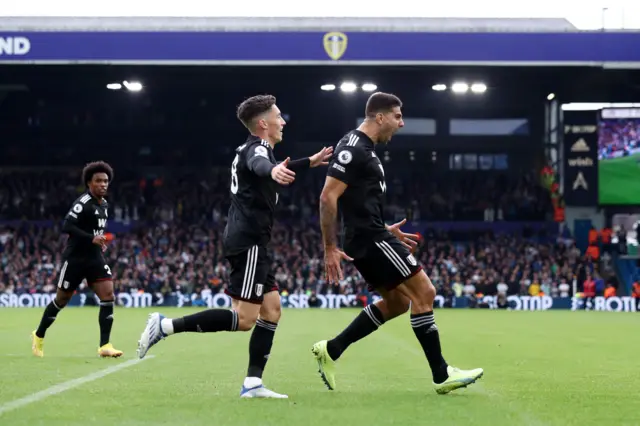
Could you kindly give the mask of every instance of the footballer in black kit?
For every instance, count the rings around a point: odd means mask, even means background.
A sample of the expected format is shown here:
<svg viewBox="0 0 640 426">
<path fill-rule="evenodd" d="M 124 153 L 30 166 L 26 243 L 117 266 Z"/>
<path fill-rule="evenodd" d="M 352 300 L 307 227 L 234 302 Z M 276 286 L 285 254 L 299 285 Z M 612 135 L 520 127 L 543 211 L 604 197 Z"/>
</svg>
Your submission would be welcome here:
<svg viewBox="0 0 640 426">
<path fill-rule="evenodd" d="M 369 285 L 371 291 L 380 288 L 391 290 L 423 269 L 411 252 L 417 243 L 413 238 L 418 238 L 411 234 L 398 238 L 389 231 L 384 221 L 384 202 L 386 191 L 385 173 L 383 165 L 375 152 L 375 144 L 366 134 L 359 130 L 352 130 L 336 145 L 336 153 L 329 167 L 327 175 L 348 185 L 338 201 L 338 207 L 342 214 L 344 226 L 344 239 L 343 243 L 344 252 L 353 259 L 354 265 Z"/>
<path fill-rule="evenodd" d="M 265 294 L 278 289 L 271 267 L 271 260 L 267 247 L 270 241 L 273 224 L 273 217 L 278 200 L 279 185 L 274 179 L 266 178 L 263 175 L 277 164 L 273 151 L 269 143 L 251 134 L 245 143 L 236 149 L 236 154 L 231 166 L 231 175 L 230 190 L 231 204 L 224 233 L 224 253 L 231 266 L 231 279 L 230 286 L 225 292 L 233 298 L 254 303 L 261 303 Z M 263 167 L 262 176 L 255 172 Z"/>
<path fill-rule="evenodd" d="M 237 116 L 250 133 L 245 142 L 236 149 L 230 170 L 230 191 L 231 203 L 224 235 L 224 254 L 231 266 L 230 282 L 226 291 L 232 299 L 232 309 L 210 309 L 180 318 L 167 318 L 157 312 L 151 314 L 138 343 L 138 355 L 142 359 L 150 348 L 169 335 L 186 332 L 252 331 L 249 344 L 249 363 L 246 377 L 240 391 L 240 398 L 289 398 L 263 387 L 262 377 L 270 352 L 281 313 L 280 296 L 271 268 L 270 243 L 275 211 L 278 201 L 280 188 L 290 184 L 295 180 L 296 172 L 327 164 L 333 149 L 325 148 L 310 157 L 292 161 L 288 158 L 277 164 L 273 151 L 276 144 L 282 142 L 282 133 L 285 122 L 277 106 L 275 97 L 268 95 L 259 95 L 246 100 L 238 107 Z"/>
<path fill-rule="evenodd" d="M 365 120 L 358 128 L 347 133 L 338 143 L 328 169 L 326 180 L 320 199 L 320 218 L 323 237 L 327 280 L 332 283 L 342 280 L 341 260 L 351 261 L 372 289 L 380 293 L 382 299 L 365 307 L 349 326 L 333 339 L 320 341 L 313 345 L 312 351 L 317 361 L 321 378 L 330 390 L 336 389 L 335 371 L 337 360 L 351 344 L 367 336 L 388 321 L 410 311 L 411 325 L 428 361 L 432 374 L 434 387 L 437 393 L 444 394 L 473 383 L 484 374 L 482 369 L 462 370 L 449 366 L 442 355 L 438 329 L 434 321 L 433 306 L 436 290 L 412 253 L 417 245 L 418 235 L 405 233 L 400 228 L 407 220 L 388 226 L 384 221 L 384 206 L 387 189 L 384 168 L 375 152 L 376 145 L 389 143 L 393 135 L 404 126 L 400 99 L 392 94 L 378 92 L 371 95 L 365 108 Z M 342 250 L 338 248 L 336 227 L 338 211 L 342 213 L 344 232 Z"/>
<path fill-rule="evenodd" d="M 113 169 L 105 162 L 94 162 L 86 165 L 82 172 L 82 181 L 88 189 L 74 201 L 65 218 L 62 231 L 69 235 L 62 257 L 62 264 L 58 272 L 56 298 L 46 307 L 38 329 L 32 332 L 32 352 L 39 357 L 44 356 L 43 346 L 46 330 L 53 324 L 59 311 L 65 307 L 80 284 L 84 279 L 100 300 L 99 318 L 100 338 L 98 353 L 101 357 L 119 357 L 123 355 L 122 351 L 115 349 L 109 341 L 113 320 L 114 300 L 114 284 L 111 270 L 103 254 L 107 247 L 108 238 L 105 234 L 108 218 L 108 204 L 105 198 L 108 187 L 113 178 Z"/>
</svg>

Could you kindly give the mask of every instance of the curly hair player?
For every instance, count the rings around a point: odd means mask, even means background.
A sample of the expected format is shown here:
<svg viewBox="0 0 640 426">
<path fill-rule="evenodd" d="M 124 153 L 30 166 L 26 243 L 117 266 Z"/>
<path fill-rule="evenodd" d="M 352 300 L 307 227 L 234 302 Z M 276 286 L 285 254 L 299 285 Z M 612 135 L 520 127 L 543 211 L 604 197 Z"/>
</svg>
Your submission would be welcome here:
<svg viewBox="0 0 640 426">
<path fill-rule="evenodd" d="M 80 284 L 85 279 L 100 300 L 99 314 L 100 342 L 98 352 L 99 356 L 116 358 L 123 355 L 122 351 L 114 348 L 109 339 L 114 319 L 114 285 L 111 270 L 103 254 L 107 247 L 107 237 L 104 233 L 106 228 L 108 216 L 108 205 L 105 196 L 114 175 L 112 167 L 103 161 L 88 163 L 82 171 L 82 182 L 88 188 L 72 205 L 65 218 L 62 231 L 69 235 L 62 257 L 63 262 L 58 275 L 56 297 L 46 306 L 39 327 L 32 333 L 32 353 L 40 358 L 44 356 L 43 346 L 46 331 L 52 325 L 60 311 L 65 307 Z"/>
</svg>

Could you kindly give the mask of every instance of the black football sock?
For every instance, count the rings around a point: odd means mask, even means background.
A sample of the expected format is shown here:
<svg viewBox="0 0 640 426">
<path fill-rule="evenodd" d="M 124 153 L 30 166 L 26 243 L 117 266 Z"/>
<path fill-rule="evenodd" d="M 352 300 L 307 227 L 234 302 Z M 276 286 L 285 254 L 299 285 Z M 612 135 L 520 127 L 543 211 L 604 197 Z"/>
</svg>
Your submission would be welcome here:
<svg viewBox="0 0 640 426">
<path fill-rule="evenodd" d="M 113 323 L 114 301 L 112 300 L 110 301 L 100 301 L 99 316 L 100 338 L 100 347 L 110 342 L 110 335 Z"/>
<path fill-rule="evenodd" d="M 236 311 L 227 309 L 209 309 L 197 313 L 172 320 L 174 333 L 189 332 L 202 332 L 237 331 L 238 327 L 238 315 Z"/>
<path fill-rule="evenodd" d="M 327 348 L 329 355 L 333 360 L 337 360 L 348 347 L 348 346 L 372 333 L 385 322 L 382 313 L 375 304 L 370 304 L 363 309 L 360 313 L 338 336 L 333 339 L 328 341 Z"/>
<path fill-rule="evenodd" d="M 414 332 L 421 345 L 426 356 L 432 371 L 433 381 L 436 383 L 442 383 L 448 378 L 447 367 L 448 366 L 442 355 L 438 329 L 435 323 L 433 311 L 429 311 L 421 314 L 411 314 L 411 324 Z"/>
<path fill-rule="evenodd" d="M 46 307 L 42 316 L 41 321 L 36 331 L 36 336 L 40 338 L 44 338 L 47 330 L 53 323 L 56 319 L 57 315 L 61 310 L 53 299 Z"/>
<path fill-rule="evenodd" d="M 270 322 L 262 319 L 258 319 L 251 335 L 249 346 L 249 365 L 247 373 L 247 377 L 254 377 L 261 378 L 265 367 L 268 360 L 277 326 L 277 323 Z"/>
</svg>

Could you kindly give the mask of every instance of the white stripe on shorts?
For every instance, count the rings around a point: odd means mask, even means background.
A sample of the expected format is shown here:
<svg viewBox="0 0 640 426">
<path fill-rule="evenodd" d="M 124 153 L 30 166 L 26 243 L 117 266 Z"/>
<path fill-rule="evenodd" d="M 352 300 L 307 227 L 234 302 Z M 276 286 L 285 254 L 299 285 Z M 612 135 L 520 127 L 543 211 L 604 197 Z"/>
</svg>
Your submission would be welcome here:
<svg viewBox="0 0 640 426">
<path fill-rule="evenodd" d="M 258 257 L 258 246 L 253 246 L 247 253 L 247 261 L 245 271 L 243 284 L 241 294 L 241 298 L 249 299 L 253 290 L 255 274 L 257 265 Z"/>
<path fill-rule="evenodd" d="M 394 265 L 399 271 L 403 277 L 408 277 L 411 273 L 410 269 L 404 263 L 400 257 L 385 240 L 380 242 L 376 242 L 376 245 L 382 250 L 385 255 Z"/>
<path fill-rule="evenodd" d="M 68 261 L 65 261 L 60 271 L 60 274 L 57 286 L 60 289 L 64 288 L 63 287 L 63 283 L 66 270 L 68 265 Z"/>
</svg>

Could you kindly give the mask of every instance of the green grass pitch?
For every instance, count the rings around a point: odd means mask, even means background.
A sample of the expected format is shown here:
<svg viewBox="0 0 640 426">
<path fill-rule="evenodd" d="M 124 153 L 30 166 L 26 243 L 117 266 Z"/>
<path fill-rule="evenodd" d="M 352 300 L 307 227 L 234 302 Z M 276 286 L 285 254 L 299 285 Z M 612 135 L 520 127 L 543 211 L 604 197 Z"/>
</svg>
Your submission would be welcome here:
<svg viewBox="0 0 640 426">
<path fill-rule="evenodd" d="M 323 387 L 310 351 L 313 342 L 334 335 L 350 322 L 358 310 L 284 310 L 265 376 L 265 384 L 276 391 L 289 394 L 290 400 L 240 400 L 239 390 L 246 371 L 249 333 L 190 334 L 175 335 L 160 343 L 149 352 L 153 358 L 31 404 L 3 413 L 7 403 L 134 359 L 136 343 L 150 309 L 117 309 L 112 342 L 126 354 L 119 360 L 97 358 L 97 307 L 65 309 L 47 334 L 44 359 L 31 357 L 29 333 L 38 323 L 42 309 L 0 309 L 0 425 L 67 425 L 225 425 L 295 426 L 388 425 L 639 425 L 640 417 L 638 398 L 640 344 L 637 313 L 549 311 L 539 312 L 471 310 L 437 310 L 436 316 L 446 360 L 462 368 L 483 367 L 486 375 L 474 386 L 442 396 L 433 392 L 429 367 L 410 327 L 408 314 L 386 324 L 372 335 L 350 347 L 338 364 L 338 390 L 331 392 Z M 162 311 L 172 317 L 195 312 L 193 308 L 170 308 Z"/>
<path fill-rule="evenodd" d="M 626 205 L 631 204 L 640 204 L 640 154 L 636 154 L 631 156 L 622 158 L 604 160 L 600 160 L 598 165 L 599 199 L 600 204 Z"/>
</svg>

